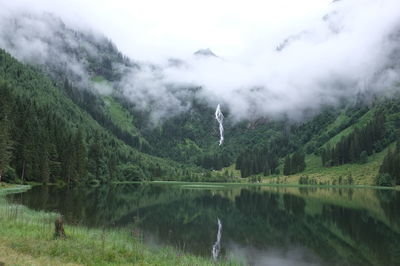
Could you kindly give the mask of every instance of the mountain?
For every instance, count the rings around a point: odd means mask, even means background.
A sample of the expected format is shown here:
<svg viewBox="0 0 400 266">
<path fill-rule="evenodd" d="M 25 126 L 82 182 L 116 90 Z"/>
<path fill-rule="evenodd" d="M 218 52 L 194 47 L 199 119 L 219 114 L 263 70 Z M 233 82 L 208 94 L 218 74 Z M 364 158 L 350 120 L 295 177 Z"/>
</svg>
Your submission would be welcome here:
<svg viewBox="0 0 400 266">
<path fill-rule="evenodd" d="M 194 55 L 197 56 L 212 57 L 219 57 L 217 56 L 208 48 L 206 49 L 201 49 L 195 52 Z"/>
<path fill-rule="evenodd" d="M 152 179 L 179 179 L 196 172 L 200 174 L 198 169 L 181 165 L 172 161 L 158 158 L 142 153 L 132 145 L 127 144 L 114 134 L 112 130 L 103 126 L 101 122 L 102 117 L 96 117 L 77 105 L 68 95 L 69 90 L 74 90 L 67 81 L 62 88 L 39 69 L 19 62 L 3 50 L 0 50 L 0 112 L 1 158 L 0 173 L 5 180 L 47 182 L 95 182 L 128 181 Z M 98 102 L 91 103 L 92 95 L 83 91 L 80 95 L 83 104 L 93 105 L 101 111 L 104 106 L 97 106 Z M 110 107 L 116 118 L 122 111 L 117 107 Z"/>
<path fill-rule="evenodd" d="M 191 87 L 177 88 L 170 84 L 162 88 L 172 94 L 178 95 L 184 104 L 183 111 L 167 116 L 152 124 L 152 112 L 163 106 L 157 105 L 156 101 L 149 101 L 150 105 L 143 106 L 140 100 L 127 96 L 123 89 L 127 76 L 134 81 L 140 79 L 143 70 L 156 77 L 160 75 L 160 66 L 137 61 L 124 56 L 110 40 L 103 36 L 90 32 L 77 31 L 68 27 L 58 18 L 48 14 L 43 16 L 24 15 L 11 22 L 5 31 L 0 32 L 1 46 L 4 50 L 0 51 L 1 109 L 0 175 L 9 180 L 18 179 L 42 182 L 99 182 L 131 180 L 175 180 L 212 181 L 237 180 L 241 177 L 267 182 L 315 184 L 376 184 L 378 174 L 390 174 L 382 184 L 399 184 L 398 170 L 395 166 L 381 167 L 381 165 L 393 165 L 399 150 L 390 150 L 398 138 L 400 119 L 398 86 L 392 87 L 393 95 L 387 98 L 376 94 L 360 95 L 355 99 L 344 99 L 337 106 L 325 106 L 317 113 L 304 114 L 301 121 L 292 120 L 284 116 L 279 118 L 266 116 L 237 122 L 223 106 L 225 134 L 225 141 L 222 147 L 218 145 L 219 135 L 218 124 L 214 117 L 215 107 L 200 97 L 202 87 Z M 217 57 L 209 48 L 195 52 L 196 56 Z M 20 40 L 33 40 L 37 47 L 24 54 L 26 42 Z M 41 25 L 37 28 L 26 30 L 27 25 Z M 169 64 L 180 65 L 182 61 L 172 60 Z M 141 90 L 146 95 L 146 89 L 139 86 L 134 89 Z M 48 31 L 38 31 L 44 27 Z"/>
</svg>

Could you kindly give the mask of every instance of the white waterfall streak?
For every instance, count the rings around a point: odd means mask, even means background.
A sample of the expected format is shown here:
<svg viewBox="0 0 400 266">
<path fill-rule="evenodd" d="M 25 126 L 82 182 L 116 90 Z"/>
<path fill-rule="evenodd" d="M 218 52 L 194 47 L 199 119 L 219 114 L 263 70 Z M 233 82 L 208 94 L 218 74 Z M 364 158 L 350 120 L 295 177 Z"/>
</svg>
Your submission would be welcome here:
<svg viewBox="0 0 400 266">
<path fill-rule="evenodd" d="M 221 111 L 220 104 L 218 104 L 215 114 L 215 117 L 219 124 L 220 138 L 219 145 L 221 146 L 223 143 L 224 139 L 224 135 L 223 121 L 224 117 Z"/>
<path fill-rule="evenodd" d="M 219 218 L 217 218 L 218 226 L 217 239 L 215 243 L 212 248 L 212 251 L 213 259 L 216 260 L 219 254 L 221 247 L 220 241 L 221 241 L 222 228 L 222 224 Z"/>
</svg>

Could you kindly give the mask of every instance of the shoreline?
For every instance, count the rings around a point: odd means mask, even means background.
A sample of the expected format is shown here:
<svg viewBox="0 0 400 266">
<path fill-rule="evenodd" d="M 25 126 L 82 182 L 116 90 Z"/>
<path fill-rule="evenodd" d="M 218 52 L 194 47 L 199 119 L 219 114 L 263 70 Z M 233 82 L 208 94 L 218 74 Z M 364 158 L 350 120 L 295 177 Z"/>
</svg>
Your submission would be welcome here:
<svg viewBox="0 0 400 266">
<path fill-rule="evenodd" d="M 316 188 L 343 188 L 366 189 L 393 190 L 400 190 L 400 186 L 392 187 L 388 187 L 368 185 L 324 185 L 312 184 L 314 185 L 309 184 L 305 185 L 301 184 L 293 184 L 263 183 L 238 182 L 202 182 L 180 181 L 165 181 L 159 180 L 161 181 L 119 181 L 111 182 L 111 184 L 121 185 L 126 184 L 155 184 L 178 185 L 193 185 L 193 187 L 197 186 L 199 188 L 202 186 L 211 188 L 212 187 L 217 188 L 223 186 L 238 186 L 236 187 L 245 186 L 254 186 L 283 187 Z"/>
<path fill-rule="evenodd" d="M 16 184 L 0 183 L 1 184 L 7 184 L 6 187 L 1 187 L 0 185 L 0 195 L 2 195 L 16 193 L 24 192 L 30 189 L 31 189 L 32 186 L 30 185 L 22 185 Z"/>
<path fill-rule="evenodd" d="M 389 187 L 369 185 L 330 185 L 308 184 L 296 184 L 288 183 L 284 184 L 276 183 L 270 183 L 234 182 L 203 182 L 181 181 L 172 181 L 157 180 L 153 181 L 115 181 L 108 184 L 114 185 L 137 184 L 149 184 L 172 185 L 177 185 L 189 188 L 193 187 L 194 188 L 219 188 L 248 186 L 261 187 L 277 187 L 320 188 L 332 188 L 343 189 L 341 188 L 350 189 L 368 189 L 387 190 L 391 190 L 400 191 L 400 186 Z M 26 191 L 30 189 L 34 186 L 39 186 L 43 184 L 28 184 L 24 185 L 16 184 L 4 183 L 0 183 L 1 184 L 7 184 L 7 187 L 0 187 L 0 195 L 5 194 L 18 193 Z M 57 184 L 49 183 L 48 186 L 57 186 Z M 108 185 L 107 183 L 102 185 Z"/>
<path fill-rule="evenodd" d="M 76 225 L 64 224 L 65 232 L 67 236 L 65 239 L 54 237 L 54 221 L 60 215 L 56 213 L 31 210 L 25 206 L 8 202 L 5 197 L 8 194 L 22 192 L 31 189 L 30 185 L 10 185 L 4 188 L 0 187 L 0 250 L 10 251 L 0 255 L 0 263 L 26 265 L 156 265 L 241 265 L 230 260 L 220 260 L 215 262 L 210 258 L 196 256 L 168 246 L 159 248 L 153 248 L 143 243 L 140 238 L 134 235 L 135 228 L 94 229 Z"/>
</svg>

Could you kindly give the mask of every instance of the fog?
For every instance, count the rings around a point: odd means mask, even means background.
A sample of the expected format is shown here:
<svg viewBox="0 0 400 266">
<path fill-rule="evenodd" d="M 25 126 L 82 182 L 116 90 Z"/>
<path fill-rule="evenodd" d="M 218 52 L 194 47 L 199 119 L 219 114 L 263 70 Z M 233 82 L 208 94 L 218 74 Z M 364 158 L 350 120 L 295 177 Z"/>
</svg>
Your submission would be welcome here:
<svg viewBox="0 0 400 266">
<path fill-rule="evenodd" d="M 125 55 L 129 55 L 141 68 L 122 65 L 113 67 L 122 68 L 124 75 L 112 85 L 141 109 L 150 110 L 154 121 L 186 111 L 190 108 L 189 97 L 196 97 L 206 101 L 213 109 L 220 103 L 223 112 L 229 110 L 230 118 L 236 121 L 264 116 L 276 116 L 285 115 L 294 119 L 301 119 L 307 113 L 316 113 L 323 105 L 335 105 L 345 99 L 351 102 L 359 95 L 391 94 L 399 80 L 400 2 L 396 0 L 345 0 L 332 2 L 326 1 L 298 1 L 284 0 L 281 4 L 239 1 L 234 3 L 227 1 L 215 5 L 210 1 L 183 1 L 174 0 L 168 3 L 155 1 L 143 6 L 136 2 L 118 1 L 113 5 L 106 1 L 86 1 L 82 4 L 77 1 L 62 1 L 56 4 L 42 0 L 34 4 L 23 0 L 0 4 L 0 45 L 19 59 L 31 63 L 44 63 L 55 61 L 53 65 L 63 65 L 80 87 L 90 86 L 90 73 L 86 73 L 85 61 L 69 59 L 55 44 L 67 42 L 77 46 L 84 45 L 95 53 L 96 49 L 90 49 L 91 42 L 74 44 L 73 35 L 65 35 L 58 41 L 57 25 L 40 17 L 44 11 L 53 13 L 64 21 L 67 27 L 89 33 L 98 38 L 110 37 Z M 194 55 L 195 50 L 209 48 L 218 56 Z M 19 31 L 10 31 L 13 19 L 22 17 L 18 24 Z M 96 85 L 101 93 L 111 93 L 111 87 Z M 187 88 L 200 88 L 194 93 Z M 33 19 L 25 14 L 36 14 Z"/>
</svg>

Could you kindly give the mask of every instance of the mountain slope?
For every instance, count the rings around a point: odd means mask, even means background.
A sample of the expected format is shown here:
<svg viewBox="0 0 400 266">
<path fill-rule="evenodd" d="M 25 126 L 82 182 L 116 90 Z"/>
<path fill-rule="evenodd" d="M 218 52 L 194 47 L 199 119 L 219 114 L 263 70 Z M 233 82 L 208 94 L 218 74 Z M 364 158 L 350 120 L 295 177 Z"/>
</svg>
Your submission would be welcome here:
<svg viewBox="0 0 400 266">
<path fill-rule="evenodd" d="M 118 140 L 111 132 L 103 127 L 86 112 L 73 103 L 56 84 L 35 68 L 21 64 L 4 51 L 0 49 L 0 74 L 2 102 L 0 126 L 8 132 L 7 136 L 11 141 L 8 149 L 12 149 L 11 167 L 4 170 L 6 178 L 19 178 L 30 181 L 53 182 L 62 180 L 66 182 L 77 182 L 123 180 L 135 180 L 155 178 L 180 178 L 183 174 L 183 169 L 191 170 L 176 163 L 144 154 Z"/>
<path fill-rule="evenodd" d="M 33 115 L 25 112 L 26 117 L 39 121 L 40 127 L 61 128 L 53 131 L 64 131 L 68 134 L 42 133 L 56 135 L 66 143 L 74 139 L 82 154 L 87 153 L 88 159 L 89 179 L 104 180 L 109 176 L 113 179 L 187 178 L 211 176 L 210 170 L 220 170 L 229 166 L 227 176 L 231 175 L 233 164 L 243 177 L 254 176 L 276 176 L 284 173 L 297 174 L 301 169 L 285 171 L 284 161 L 305 158 L 306 167 L 303 174 L 322 172 L 368 161 L 384 157 L 375 155 L 383 151 L 396 140 L 400 124 L 399 97 L 386 98 L 366 92 L 355 99 L 344 99 L 336 106 L 325 106 L 317 113 L 304 112 L 302 121 L 293 121 L 284 116 L 279 117 L 257 116 L 251 120 L 237 122 L 223 106 L 225 134 L 225 141 L 222 147 L 218 145 L 219 133 L 218 124 L 214 117 L 214 106 L 200 97 L 202 88 L 176 88 L 172 85 L 163 89 L 182 95 L 184 110 L 162 118 L 154 124 L 151 120 L 153 112 L 157 112 L 158 104 L 141 106 L 141 98 L 127 97 L 122 88 L 128 77 L 134 83 L 138 74 L 135 70 L 146 69 L 156 76 L 160 67 L 135 61 L 124 56 L 110 40 L 97 34 L 77 31 L 68 27 L 52 15 L 39 16 L 21 15 L 15 24 L 11 23 L 8 31 L 1 33 L 1 37 L 8 40 L 6 48 L 30 66 L 20 64 L 2 51 L 0 78 L 11 87 L 13 101 L 18 102 L 13 112 L 32 109 Z M 46 46 L 47 51 L 37 50 L 24 57 L 18 50 L 21 46 L 21 39 L 32 39 Z M 44 161 L 40 171 L 56 166 L 68 145 L 57 145 L 57 140 L 52 140 L 55 147 L 46 147 L 52 152 L 51 167 Z M 23 176 L 21 162 L 22 154 L 13 157 L 12 167 L 17 171 L 17 176 Z M 50 31 L 46 34 L 34 28 L 31 32 L 20 30 L 33 21 L 33 25 L 41 25 Z M 373 172 L 377 173 L 380 163 L 375 163 Z M 370 185 L 372 179 L 368 177 L 364 181 Z M 21 123 L 11 131 L 23 128 Z M 38 127 L 34 122 L 28 129 Z M 50 121 L 48 126 L 43 117 Z M 398 86 L 391 91 L 398 92 Z M 356 183 L 364 183 L 362 178 Z M 13 117 L 14 124 L 19 120 Z M 380 117 L 386 120 L 379 122 Z M 45 77 L 42 72 L 51 77 Z"/>
</svg>

